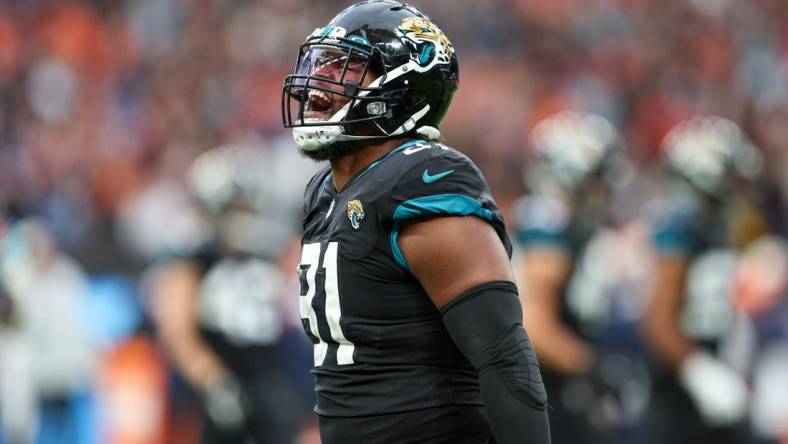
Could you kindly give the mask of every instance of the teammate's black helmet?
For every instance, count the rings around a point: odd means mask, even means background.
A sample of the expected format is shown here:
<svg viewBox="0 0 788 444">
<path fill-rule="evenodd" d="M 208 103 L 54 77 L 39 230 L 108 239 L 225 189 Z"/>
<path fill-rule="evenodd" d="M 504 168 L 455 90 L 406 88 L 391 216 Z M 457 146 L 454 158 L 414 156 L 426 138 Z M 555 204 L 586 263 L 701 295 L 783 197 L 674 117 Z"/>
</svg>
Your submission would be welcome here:
<svg viewBox="0 0 788 444">
<path fill-rule="evenodd" d="M 295 72 L 284 79 L 282 101 L 284 127 L 292 127 L 296 143 L 305 151 L 314 151 L 343 141 L 404 136 L 417 133 L 427 138 L 439 138 L 437 127 L 447 110 L 458 84 L 458 65 L 453 46 L 443 32 L 426 16 L 412 6 L 392 0 L 374 0 L 356 4 L 339 13 L 327 26 L 315 30 L 300 47 Z M 347 101 L 339 110 L 330 106 L 334 98 L 345 97 Z M 365 79 L 373 81 L 367 86 L 362 88 Z M 356 70 L 358 74 L 350 75 L 351 70 Z"/>
<path fill-rule="evenodd" d="M 661 143 L 664 164 L 670 176 L 684 180 L 700 191 L 710 197 L 718 199 L 725 197 L 728 193 L 731 180 L 738 178 L 748 181 L 756 180 L 761 172 L 763 160 L 760 152 L 735 122 L 716 116 L 696 116 L 678 124 L 667 133 Z"/>
<path fill-rule="evenodd" d="M 528 164 L 524 172 L 525 183 L 533 191 L 550 194 L 557 192 L 562 193 L 574 193 L 586 187 L 590 179 L 598 175 L 612 188 L 625 177 L 628 171 L 628 164 L 625 157 L 622 137 L 614 125 L 602 116 L 586 112 L 569 110 L 552 115 L 542 120 L 530 131 Z"/>
<path fill-rule="evenodd" d="M 187 180 L 191 193 L 205 216 L 213 235 L 213 242 L 226 253 L 252 255 L 268 259 L 276 259 L 282 252 L 295 229 L 294 211 L 290 209 L 285 197 L 289 195 L 288 185 L 275 177 L 275 160 L 271 151 L 257 145 L 241 143 L 222 145 L 209 149 L 196 158 L 188 170 Z"/>
</svg>

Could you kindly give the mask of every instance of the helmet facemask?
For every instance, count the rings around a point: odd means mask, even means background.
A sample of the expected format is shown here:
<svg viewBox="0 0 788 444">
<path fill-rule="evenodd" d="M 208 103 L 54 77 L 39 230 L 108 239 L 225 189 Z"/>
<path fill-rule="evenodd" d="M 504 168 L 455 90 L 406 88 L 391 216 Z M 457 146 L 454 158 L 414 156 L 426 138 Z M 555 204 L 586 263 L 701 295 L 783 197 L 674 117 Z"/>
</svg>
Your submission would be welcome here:
<svg viewBox="0 0 788 444">
<path fill-rule="evenodd" d="M 389 110 L 379 86 L 385 77 L 385 66 L 382 62 L 380 53 L 373 47 L 351 39 L 331 39 L 322 37 L 309 39 L 300 48 L 295 74 L 287 76 L 284 83 L 282 99 L 283 120 L 285 127 L 294 128 L 294 139 L 305 153 L 317 151 L 339 142 L 387 137 L 374 124 L 375 120 L 385 117 Z"/>
</svg>

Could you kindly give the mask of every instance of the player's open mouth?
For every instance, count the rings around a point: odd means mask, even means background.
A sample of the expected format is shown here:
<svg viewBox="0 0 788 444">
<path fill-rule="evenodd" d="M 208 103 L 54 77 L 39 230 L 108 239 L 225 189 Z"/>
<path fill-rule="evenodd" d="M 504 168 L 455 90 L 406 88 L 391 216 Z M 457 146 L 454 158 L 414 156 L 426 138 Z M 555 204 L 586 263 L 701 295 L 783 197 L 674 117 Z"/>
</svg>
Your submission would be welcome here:
<svg viewBox="0 0 788 444">
<path fill-rule="evenodd" d="M 333 94 L 329 94 L 325 92 L 317 90 L 310 90 L 308 94 L 308 100 L 305 112 L 304 117 L 308 119 L 318 119 L 325 120 L 331 117 L 333 105 Z"/>
</svg>

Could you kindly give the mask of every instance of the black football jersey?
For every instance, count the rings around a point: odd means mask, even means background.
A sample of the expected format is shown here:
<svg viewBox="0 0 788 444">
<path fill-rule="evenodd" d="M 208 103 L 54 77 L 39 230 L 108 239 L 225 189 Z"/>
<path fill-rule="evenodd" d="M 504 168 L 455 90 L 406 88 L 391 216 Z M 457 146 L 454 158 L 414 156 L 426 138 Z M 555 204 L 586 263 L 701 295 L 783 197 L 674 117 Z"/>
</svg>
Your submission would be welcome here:
<svg viewBox="0 0 788 444">
<path fill-rule="evenodd" d="M 307 186 L 305 194 L 302 254 L 299 269 L 301 286 L 299 306 L 304 329 L 314 344 L 314 355 L 317 403 L 315 411 L 322 416 L 351 417 L 400 412 L 452 404 L 481 405 L 476 372 L 452 341 L 442 322 L 440 314 L 408 267 L 397 242 L 400 225 L 409 219 L 448 216 L 477 216 L 491 223 L 510 254 L 511 247 L 501 214 L 480 171 L 468 157 L 442 144 L 416 140 L 400 146 L 356 174 L 339 193 L 334 188 L 329 167 L 315 175 Z"/>
<path fill-rule="evenodd" d="M 276 290 L 280 285 L 282 279 L 281 272 L 274 264 L 252 256 L 231 256 L 224 254 L 216 245 L 205 245 L 181 258 L 196 266 L 201 278 L 197 310 L 198 329 L 202 339 L 233 373 L 243 381 L 255 380 L 270 374 L 270 369 L 283 359 L 279 356 L 278 345 L 283 329 L 284 320 L 278 307 Z"/>
</svg>

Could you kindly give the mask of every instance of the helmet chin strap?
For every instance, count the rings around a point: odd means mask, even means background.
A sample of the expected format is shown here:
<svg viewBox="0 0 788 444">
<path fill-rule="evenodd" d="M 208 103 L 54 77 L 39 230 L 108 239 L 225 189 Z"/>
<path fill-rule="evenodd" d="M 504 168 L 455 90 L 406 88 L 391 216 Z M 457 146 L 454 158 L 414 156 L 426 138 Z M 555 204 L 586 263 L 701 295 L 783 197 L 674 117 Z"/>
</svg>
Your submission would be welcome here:
<svg viewBox="0 0 788 444">
<path fill-rule="evenodd" d="M 337 124 L 333 125 L 309 126 L 298 126 L 293 128 L 293 136 L 296 143 L 303 151 L 315 151 L 334 142 L 340 141 L 339 137 L 343 136 L 344 126 Z M 327 120 L 326 123 L 338 122 L 346 116 L 350 107 L 350 102 L 349 102 Z M 319 122 L 320 119 L 311 119 L 304 122 L 311 123 Z"/>
<path fill-rule="evenodd" d="M 389 134 L 366 136 L 344 134 L 345 126 L 339 124 L 315 126 L 302 126 L 293 128 L 293 136 L 297 145 L 304 151 L 315 151 L 335 142 L 386 138 L 407 133 L 415 128 L 418 121 L 429 112 L 431 106 L 427 105 L 411 116 L 398 128 Z M 415 132 L 428 140 L 434 141 L 440 139 L 441 133 L 437 128 L 430 126 L 421 126 Z M 325 122 L 330 123 L 338 122 L 346 116 L 350 108 L 351 102 L 348 102 Z M 371 85 L 378 85 L 384 77 L 380 77 L 374 80 Z M 369 92 L 365 91 L 360 94 L 361 98 Z M 319 122 L 316 118 L 310 122 Z"/>
<path fill-rule="evenodd" d="M 390 134 L 391 136 L 404 134 L 410 131 L 415 128 L 416 122 L 422 118 L 430 109 L 430 105 L 426 105 L 426 106 L 411 116 L 398 128 Z"/>
</svg>

